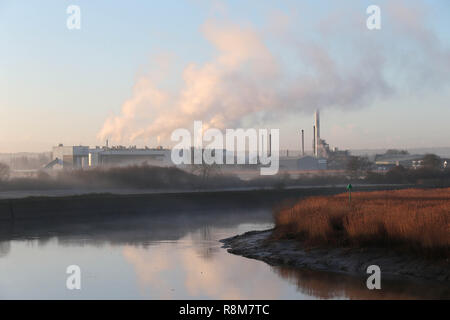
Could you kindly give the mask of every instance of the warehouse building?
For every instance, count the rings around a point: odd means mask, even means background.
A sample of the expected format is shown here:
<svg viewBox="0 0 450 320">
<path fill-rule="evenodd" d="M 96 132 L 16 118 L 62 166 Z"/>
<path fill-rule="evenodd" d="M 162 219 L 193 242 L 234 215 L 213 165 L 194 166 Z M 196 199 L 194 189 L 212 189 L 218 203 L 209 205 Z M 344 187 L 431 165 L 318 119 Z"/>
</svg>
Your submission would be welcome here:
<svg viewBox="0 0 450 320">
<path fill-rule="evenodd" d="M 121 146 L 115 147 L 102 147 L 90 148 L 86 146 L 65 146 L 61 144 L 53 148 L 52 156 L 52 160 L 45 168 L 77 169 L 101 166 L 119 166 L 146 163 L 150 165 L 161 166 L 167 166 L 171 165 L 171 150 L 160 147 L 156 148 L 147 148 L 125 147 Z"/>
</svg>

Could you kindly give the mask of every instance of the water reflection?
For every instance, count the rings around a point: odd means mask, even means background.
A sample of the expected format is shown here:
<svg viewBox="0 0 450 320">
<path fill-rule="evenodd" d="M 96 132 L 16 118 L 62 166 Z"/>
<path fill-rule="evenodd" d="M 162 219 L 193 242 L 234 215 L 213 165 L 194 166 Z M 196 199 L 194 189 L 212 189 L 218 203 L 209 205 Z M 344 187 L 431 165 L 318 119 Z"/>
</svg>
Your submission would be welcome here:
<svg viewBox="0 0 450 320">
<path fill-rule="evenodd" d="M 372 299 L 446 298 L 450 296 L 448 289 L 438 284 L 382 281 L 382 291 L 369 291 L 365 286 L 365 280 L 343 275 L 269 266 L 262 262 L 229 254 L 217 240 L 254 229 L 265 229 L 271 226 L 271 212 L 267 210 L 236 210 L 221 211 L 169 212 L 145 216 L 99 220 L 55 221 L 44 224 L 29 221 L 0 226 L 0 275 L 9 275 L 0 279 L 0 298 L 27 298 L 89 299 L 93 298 L 180 299 L 331 299 L 335 298 Z M 74 293 L 65 289 L 65 267 L 73 263 L 81 265 L 83 272 L 83 291 Z"/>
<path fill-rule="evenodd" d="M 18 221 L 14 223 L 2 224 L 0 228 L 0 242 L 13 239 L 30 240 L 37 241 L 38 246 L 44 246 L 53 239 L 57 240 L 59 245 L 68 246 L 74 245 L 79 246 L 87 245 L 99 247 L 107 245 L 130 245 L 145 246 L 153 242 L 174 241 L 181 239 L 189 233 L 198 232 L 197 239 L 205 241 L 214 239 L 210 231 L 210 227 L 223 228 L 233 228 L 241 224 L 263 223 L 271 224 L 271 210 L 206 210 L 198 211 L 163 212 L 148 216 L 142 215 L 126 217 L 118 217 L 107 219 L 74 219 L 62 221 L 46 221 L 42 224 L 38 221 Z"/>
<path fill-rule="evenodd" d="M 316 272 L 309 270 L 302 270 L 286 267 L 273 267 L 274 272 L 290 282 L 295 283 L 299 291 L 308 295 L 314 296 L 320 299 L 334 299 L 338 298 L 359 299 L 446 299 L 450 299 L 450 288 L 444 284 L 440 283 L 386 279 L 382 279 L 382 290 L 368 290 L 365 284 L 366 279 L 342 274 L 322 272 Z"/>
<path fill-rule="evenodd" d="M 247 259 L 229 254 L 215 241 L 199 244 L 196 239 L 203 236 L 203 229 L 189 235 L 176 243 L 165 243 L 147 250 L 131 246 L 127 246 L 123 248 L 124 257 L 133 265 L 136 272 L 138 286 L 147 297 L 151 297 L 155 290 L 159 292 L 159 298 L 188 298 L 199 299 L 203 298 L 214 299 L 267 299 L 288 298 L 287 292 L 294 292 L 274 274 L 270 272 L 268 266 L 261 262 Z M 210 228 L 210 232 L 214 233 L 216 230 Z M 179 281 L 174 281 L 173 277 L 177 277 Z M 217 230 L 220 234 L 225 230 Z"/>
</svg>

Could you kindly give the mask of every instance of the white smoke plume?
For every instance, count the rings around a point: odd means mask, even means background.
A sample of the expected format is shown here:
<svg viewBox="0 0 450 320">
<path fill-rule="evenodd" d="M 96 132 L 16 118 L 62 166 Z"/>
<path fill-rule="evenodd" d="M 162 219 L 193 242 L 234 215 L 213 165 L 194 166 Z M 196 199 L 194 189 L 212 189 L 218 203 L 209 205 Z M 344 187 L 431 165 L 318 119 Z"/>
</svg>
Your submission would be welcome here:
<svg viewBox="0 0 450 320">
<path fill-rule="evenodd" d="M 407 3 L 397 3 L 386 8 L 382 31 L 368 31 L 365 25 L 366 16 L 358 12 L 331 15 L 319 23 L 314 36 L 305 36 L 305 32 L 296 32 L 288 27 L 276 28 L 276 37 L 281 50 L 276 50 L 267 44 L 269 36 L 274 38 L 274 34 L 263 33 L 252 27 L 209 21 L 204 24 L 202 34 L 218 52 L 212 60 L 200 65 L 195 63 L 188 64 L 182 73 L 182 85 L 178 93 L 167 90 L 150 76 L 142 76 L 136 82 L 131 98 L 124 103 L 120 114 L 107 119 L 98 135 L 101 140 L 108 138 L 117 143 L 131 143 L 138 140 L 154 138 L 167 139 L 175 128 L 190 128 L 194 120 L 202 120 L 205 127 L 230 128 L 267 118 L 288 117 L 302 112 L 309 113 L 318 108 L 360 108 L 395 94 L 405 87 L 412 90 L 448 83 L 449 77 L 450 55 L 448 50 L 443 48 L 436 36 L 426 26 L 422 12 L 409 7 Z M 285 58 L 285 52 L 295 59 Z M 411 55 L 404 50 L 413 50 Z"/>
</svg>

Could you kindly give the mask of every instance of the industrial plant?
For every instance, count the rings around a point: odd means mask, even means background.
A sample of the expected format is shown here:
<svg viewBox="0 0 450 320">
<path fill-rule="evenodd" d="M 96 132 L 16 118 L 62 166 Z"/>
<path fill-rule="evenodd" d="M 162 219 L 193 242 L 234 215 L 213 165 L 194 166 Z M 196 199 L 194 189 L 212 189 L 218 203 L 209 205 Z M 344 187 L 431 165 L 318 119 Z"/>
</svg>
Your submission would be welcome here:
<svg viewBox="0 0 450 320">
<path fill-rule="evenodd" d="M 171 158 L 172 150 L 161 146 L 153 148 L 148 147 L 140 148 L 133 146 L 109 146 L 108 139 L 104 146 L 91 147 L 87 146 L 66 146 L 62 144 L 53 147 L 51 161 L 43 167 L 47 170 L 70 169 L 83 169 L 99 167 L 112 167 L 145 164 L 153 166 L 166 167 L 175 166 Z M 279 159 L 279 171 L 291 174 L 320 171 L 341 171 L 347 169 L 350 159 L 354 158 L 348 150 L 340 150 L 336 148 L 330 148 L 329 144 L 321 136 L 321 128 L 320 111 L 316 110 L 314 114 L 314 121 L 311 128 L 312 148 L 309 152 L 305 152 L 305 129 L 300 129 L 300 150 L 280 150 Z M 371 170 L 378 172 L 385 172 L 394 167 L 400 165 L 407 168 L 420 168 L 424 156 L 420 154 L 413 154 L 400 150 L 389 150 L 383 154 L 377 154 L 366 160 L 371 163 Z M 255 166 L 246 153 L 245 160 L 245 165 L 235 163 L 221 165 L 222 169 L 229 170 L 233 173 L 245 175 L 244 171 L 252 175 L 251 171 L 255 171 L 260 167 L 259 160 Z M 232 150 L 223 150 L 224 164 L 226 155 Z M 272 146 L 269 138 L 268 149 L 270 155 Z M 186 169 L 190 165 L 179 165 L 177 166 Z M 195 151 L 191 147 L 191 158 Z M 443 160 L 445 168 L 448 163 Z"/>
<path fill-rule="evenodd" d="M 314 123 L 312 127 L 312 150 L 311 154 L 306 154 L 305 149 L 305 129 L 301 130 L 301 150 L 299 155 L 296 155 L 293 151 L 286 150 L 286 155 L 280 157 L 280 170 L 299 171 L 308 171 L 334 169 L 341 169 L 345 167 L 345 163 L 350 155 L 348 151 L 341 151 L 336 148 L 332 150 L 326 140 L 321 138 L 320 131 L 321 126 L 320 121 L 320 111 L 316 110 L 314 117 Z"/>
<path fill-rule="evenodd" d="M 161 146 L 153 148 L 148 147 L 140 148 L 133 146 L 109 146 L 108 139 L 104 146 L 91 147 L 87 146 L 66 146 L 62 144 L 53 147 L 51 161 L 43 167 L 47 170 L 70 169 L 83 169 L 99 167 L 112 167 L 145 164 L 153 166 L 166 167 L 175 166 L 171 158 L 172 150 Z M 316 110 L 311 128 L 312 148 L 309 152 L 305 151 L 305 129 L 300 129 L 300 148 L 296 150 L 280 150 L 279 159 L 279 171 L 292 174 L 305 172 L 326 171 L 341 171 L 347 169 L 349 161 L 353 157 L 348 150 L 340 150 L 336 148 L 330 148 L 329 144 L 321 137 L 321 126 L 320 111 Z M 366 160 L 371 163 L 371 170 L 378 172 L 385 172 L 393 167 L 401 165 L 407 168 L 420 168 L 423 157 L 421 154 L 413 154 L 400 150 L 389 150 L 383 154 L 377 154 Z M 245 160 L 245 165 L 235 163 L 221 165 L 221 168 L 240 174 L 244 171 L 249 172 L 255 171 L 260 167 L 259 160 L 255 166 L 246 153 Z M 224 159 L 233 150 L 223 150 Z M 271 155 L 272 146 L 268 138 L 268 150 Z M 177 166 L 186 169 L 190 165 L 179 165 Z M 195 151 L 191 147 L 191 158 Z"/>
<path fill-rule="evenodd" d="M 124 146 L 110 146 L 107 140 L 105 146 L 97 146 L 93 148 L 88 146 L 68 146 L 61 144 L 52 148 L 52 161 L 45 166 L 46 169 L 76 169 L 89 168 L 103 166 L 124 166 L 134 164 L 140 164 L 144 163 L 156 166 L 173 166 L 171 159 L 171 154 L 172 150 L 161 146 L 154 148 L 145 147 L 140 149 L 135 146 L 126 147 Z M 321 138 L 320 131 L 320 114 L 318 109 L 314 116 L 314 122 L 312 128 L 312 152 L 307 154 L 305 151 L 305 130 L 301 129 L 301 146 L 300 151 L 293 151 L 286 150 L 280 154 L 280 170 L 285 171 L 304 171 L 327 170 L 331 164 L 332 169 L 336 167 L 336 161 L 339 157 L 344 158 L 350 154 L 346 151 L 331 150 L 325 140 Z M 269 150 L 271 149 L 270 140 L 269 142 Z M 224 153 L 228 152 L 224 149 Z"/>
</svg>

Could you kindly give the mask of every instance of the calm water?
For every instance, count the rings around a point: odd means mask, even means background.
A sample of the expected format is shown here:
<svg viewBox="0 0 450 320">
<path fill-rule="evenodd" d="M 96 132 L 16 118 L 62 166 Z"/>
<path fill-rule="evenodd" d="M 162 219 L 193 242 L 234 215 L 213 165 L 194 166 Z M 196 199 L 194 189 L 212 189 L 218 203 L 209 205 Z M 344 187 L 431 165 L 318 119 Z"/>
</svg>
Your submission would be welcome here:
<svg viewBox="0 0 450 320">
<path fill-rule="evenodd" d="M 301 299 L 330 298 L 348 299 L 369 298 L 445 298 L 449 289 L 438 285 L 383 281 L 381 292 L 374 293 L 365 288 L 365 279 L 327 273 L 295 270 L 287 268 L 274 268 L 262 262 L 233 255 L 221 248 L 220 239 L 252 230 L 260 230 L 272 227 L 270 212 L 263 211 L 243 212 L 211 212 L 163 214 L 149 218 L 118 220 L 103 223 L 91 221 L 68 225 L 55 224 L 46 226 L 18 225 L 11 226 L 2 231 L 4 240 L 0 242 L 0 299 L 143 299 Z M 80 266 L 82 273 L 82 289 L 70 291 L 66 287 L 66 267 L 73 264 Z"/>
</svg>

